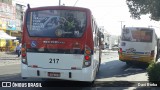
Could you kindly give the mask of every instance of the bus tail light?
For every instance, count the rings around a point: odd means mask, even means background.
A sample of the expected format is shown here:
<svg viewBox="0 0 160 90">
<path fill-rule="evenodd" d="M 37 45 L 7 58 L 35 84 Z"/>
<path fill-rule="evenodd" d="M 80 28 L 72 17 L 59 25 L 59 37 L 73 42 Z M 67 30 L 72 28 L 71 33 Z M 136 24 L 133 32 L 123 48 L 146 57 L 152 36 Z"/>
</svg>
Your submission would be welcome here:
<svg viewBox="0 0 160 90">
<path fill-rule="evenodd" d="M 25 55 L 23 52 L 22 57 L 26 57 L 26 53 Z"/>
<path fill-rule="evenodd" d="M 119 54 L 122 54 L 122 48 L 119 48 Z"/>
<path fill-rule="evenodd" d="M 23 64 L 27 64 L 27 59 L 26 55 L 27 57 L 26 52 L 26 44 L 25 42 L 22 46 L 21 52 L 22 58 L 22 62 Z"/>
<path fill-rule="evenodd" d="M 89 67 L 91 64 L 91 49 L 87 46 L 85 46 L 84 57 L 84 62 L 83 67 Z"/>
<path fill-rule="evenodd" d="M 22 48 L 21 51 L 22 53 L 25 52 L 25 48 Z"/>
<path fill-rule="evenodd" d="M 89 62 L 85 61 L 87 62 L 84 62 L 84 66 L 86 66 L 86 67 L 91 65 L 91 62 L 88 61 Z"/>
<path fill-rule="evenodd" d="M 154 50 L 152 50 L 151 53 L 151 57 L 154 57 Z"/>
<path fill-rule="evenodd" d="M 86 50 L 85 52 L 87 55 L 91 54 L 91 51 L 90 50 Z"/>
<path fill-rule="evenodd" d="M 90 56 L 85 56 L 85 60 L 90 60 Z"/>
<path fill-rule="evenodd" d="M 22 63 L 25 63 L 26 61 L 27 60 L 22 58 Z"/>
</svg>

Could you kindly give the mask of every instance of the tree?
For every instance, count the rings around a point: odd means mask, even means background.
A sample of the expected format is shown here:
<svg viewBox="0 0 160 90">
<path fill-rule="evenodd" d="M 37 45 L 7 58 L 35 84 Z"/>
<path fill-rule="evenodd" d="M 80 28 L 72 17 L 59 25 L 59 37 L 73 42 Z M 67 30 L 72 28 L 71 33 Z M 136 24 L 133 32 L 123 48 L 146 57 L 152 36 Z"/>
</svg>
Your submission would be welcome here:
<svg viewBox="0 0 160 90">
<path fill-rule="evenodd" d="M 135 18 L 136 19 L 140 19 L 140 17 L 141 15 L 150 14 L 150 18 L 154 20 L 159 21 L 160 19 L 160 0 L 126 0 L 126 2 L 129 8 L 129 12 L 131 13 L 131 17 Z"/>
</svg>

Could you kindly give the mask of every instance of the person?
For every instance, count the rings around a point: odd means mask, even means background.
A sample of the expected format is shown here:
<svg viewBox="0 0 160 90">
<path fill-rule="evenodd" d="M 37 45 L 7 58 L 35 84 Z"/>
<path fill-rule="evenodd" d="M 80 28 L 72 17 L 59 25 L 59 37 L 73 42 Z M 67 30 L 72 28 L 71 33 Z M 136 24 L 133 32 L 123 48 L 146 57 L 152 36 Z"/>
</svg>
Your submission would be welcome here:
<svg viewBox="0 0 160 90">
<path fill-rule="evenodd" d="M 16 48 L 16 52 L 18 56 L 19 57 L 21 53 L 21 44 L 19 43 Z"/>
</svg>

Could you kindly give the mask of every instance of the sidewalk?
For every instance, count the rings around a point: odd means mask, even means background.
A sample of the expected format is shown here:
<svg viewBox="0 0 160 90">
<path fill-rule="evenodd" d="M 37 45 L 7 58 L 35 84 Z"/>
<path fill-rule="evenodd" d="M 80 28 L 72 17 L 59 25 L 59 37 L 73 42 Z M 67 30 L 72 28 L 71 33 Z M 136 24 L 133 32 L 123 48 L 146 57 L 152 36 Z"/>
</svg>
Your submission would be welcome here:
<svg viewBox="0 0 160 90">
<path fill-rule="evenodd" d="M 16 64 L 20 64 L 20 56 L 19 58 L 15 52 L 0 52 L 0 66 L 3 66 Z"/>
</svg>

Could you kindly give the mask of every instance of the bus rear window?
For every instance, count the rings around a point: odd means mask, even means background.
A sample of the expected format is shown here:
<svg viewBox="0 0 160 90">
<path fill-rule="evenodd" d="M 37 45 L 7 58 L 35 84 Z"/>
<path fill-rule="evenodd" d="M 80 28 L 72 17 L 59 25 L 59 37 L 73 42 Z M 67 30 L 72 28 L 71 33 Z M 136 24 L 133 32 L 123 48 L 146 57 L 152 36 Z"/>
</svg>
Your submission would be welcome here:
<svg viewBox="0 0 160 90">
<path fill-rule="evenodd" d="M 68 38 L 66 37 L 72 38 L 81 37 L 83 34 L 86 27 L 86 13 L 81 11 L 71 10 L 39 10 L 41 11 L 36 11 L 28 12 L 27 17 L 27 28 L 29 35 L 29 36 L 34 37 L 43 37 L 60 38 Z"/>
<path fill-rule="evenodd" d="M 129 29 L 125 28 L 127 29 L 123 29 L 122 36 L 122 40 L 125 41 L 140 42 L 152 42 L 153 30 L 149 29 L 142 29 L 144 28 L 140 29 Z"/>
</svg>

